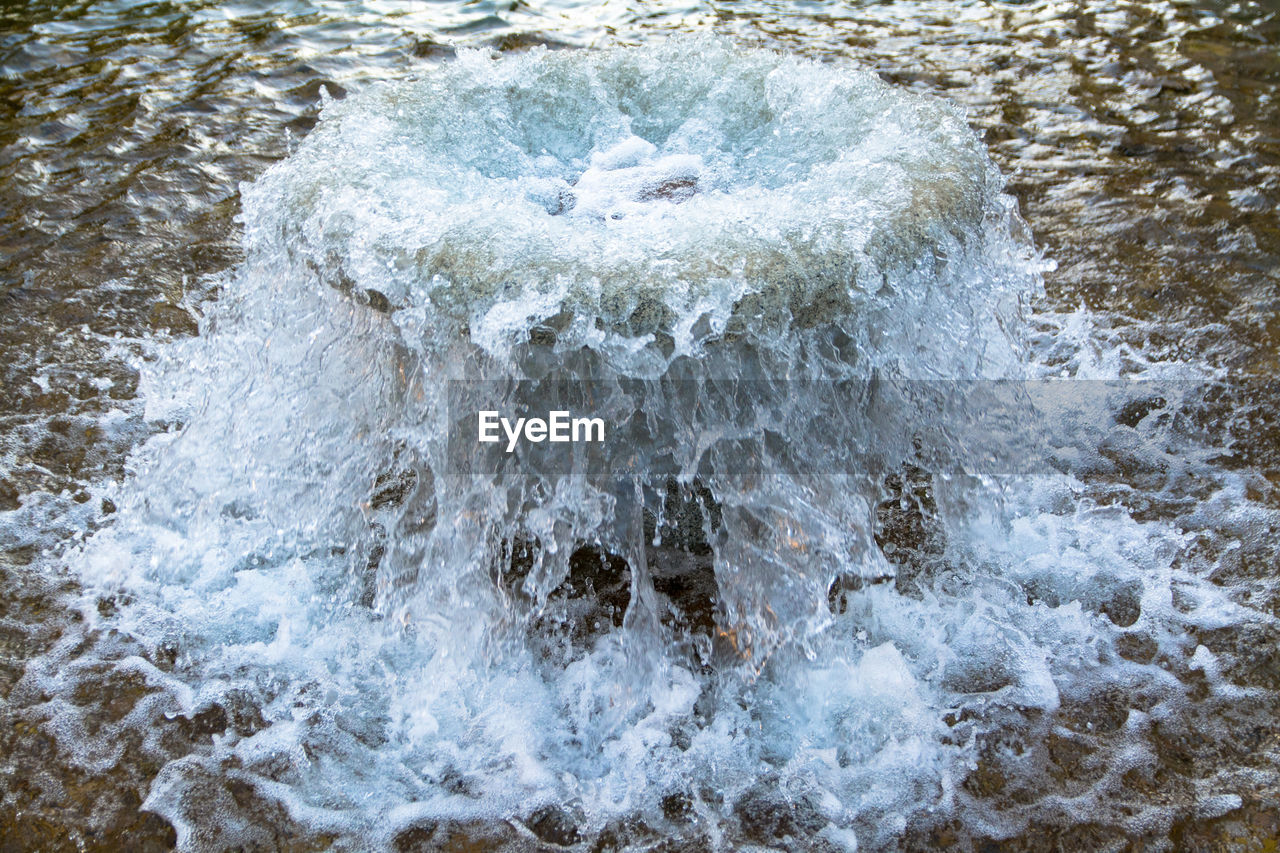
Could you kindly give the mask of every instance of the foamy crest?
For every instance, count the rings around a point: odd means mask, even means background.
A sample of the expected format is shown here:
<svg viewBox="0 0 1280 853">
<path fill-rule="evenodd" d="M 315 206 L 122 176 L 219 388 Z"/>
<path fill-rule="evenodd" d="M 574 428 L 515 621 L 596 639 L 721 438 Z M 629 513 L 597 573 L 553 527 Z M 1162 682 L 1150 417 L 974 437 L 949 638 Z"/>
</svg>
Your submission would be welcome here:
<svg viewBox="0 0 1280 853">
<path fill-rule="evenodd" d="M 477 50 L 416 82 L 377 85 L 358 99 L 329 105 L 323 122 L 298 152 L 245 192 L 248 249 L 255 258 L 286 256 L 341 286 L 388 303 L 399 318 L 421 310 L 429 321 L 412 332 L 438 346 L 461 333 L 492 354 L 522 343 L 535 326 L 553 329 L 561 353 L 585 345 L 608 352 L 632 372 L 654 354 L 634 347 L 656 337 L 665 362 L 726 334 L 844 321 L 853 329 L 919 342 L 903 370 L 912 375 L 1006 375 L 1014 363 L 995 324 L 1012 321 L 1028 283 L 1015 262 L 997 255 L 990 231 L 1009 228 L 1009 202 L 999 195 L 1001 180 L 957 110 L 892 89 L 874 75 L 701 41 L 695 49 L 685 41 L 644 50 L 530 54 L 496 60 Z M 944 270 L 971 254 L 986 260 L 982 284 L 949 281 Z M 937 305 L 933 324 L 894 311 L 923 302 Z M 893 347 L 881 343 L 864 354 L 863 370 L 882 366 Z"/>
</svg>

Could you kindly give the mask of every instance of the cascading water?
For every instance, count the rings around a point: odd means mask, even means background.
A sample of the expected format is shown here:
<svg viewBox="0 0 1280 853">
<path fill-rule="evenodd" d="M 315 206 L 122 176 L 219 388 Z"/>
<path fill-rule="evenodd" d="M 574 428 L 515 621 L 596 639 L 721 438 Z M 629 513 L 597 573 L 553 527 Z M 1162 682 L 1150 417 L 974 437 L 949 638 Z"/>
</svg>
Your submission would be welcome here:
<svg viewBox="0 0 1280 853">
<path fill-rule="evenodd" d="M 476 604 L 490 567 L 516 535 L 540 541 L 525 589 L 539 599 L 563 581 L 574 545 L 596 541 L 625 555 L 636 574 L 636 608 L 643 597 L 644 529 L 638 517 L 644 490 L 675 476 L 682 485 L 702 484 L 719 506 L 716 569 L 731 630 L 770 635 L 809 634 L 827 618 L 826 592 L 836 574 L 883 575 L 888 568 L 873 543 L 868 476 L 908 450 L 909 421 L 877 424 L 838 381 L 878 374 L 938 377 L 1008 375 L 1018 364 L 1012 331 L 1018 300 L 1034 291 L 1024 247 L 1010 237 L 1011 207 L 985 154 L 954 111 L 899 94 L 872 77 L 707 44 L 693 65 L 689 48 L 547 56 L 500 62 L 472 53 L 422 82 L 383 88 L 331 113 L 302 150 L 246 193 L 250 291 L 266 292 L 265 271 L 293 293 L 325 284 L 386 314 L 388 342 L 353 357 L 376 363 L 389 398 L 360 403 L 380 419 L 363 442 L 375 469 L 393 444 L 417 466 L 411 506 L 432 504 L 436 522 L 428 534 L 417 519 L 394 519 L 380 571 L 377 608 L 407 620 L 415 609 Z M 537 412 L 547 387 L 577 382 L 578 409 L 605 418 L 614 436 L 590 470 L 544 470 L 526 454 L 496 472 L 470 434 L 449 443 L 482 410 Z M 491 379 L 527 383 L 494 389 Z"/>
<path fill-rule="evenodd" d="M 115 519 L 73 559 L 96 602 L 88 617 L 175 659 L 167 672 L 137 657 L 128 663 L 165 697 L 132 712 L 192 717 L 217 706 L 245 721 L 161 770 L 146 806 L 172 821 L 189 850 L 256 843 L 262 830 L 238 814 L 228 783 L 251 789 L 311 831 L 383 845 L 477 821 L 508 821 L 552 844 L 607 837 L 641 844 L 645 825 L 724 847 L 819 836 L 844 849 L 887 843 L 912 822 L 951 813 L 965 800 L 957 781 L 976 758 L 981 720 L 1053 713 L 1092 665 L 1162 684 L 1154 666 L 1113 656 L 1115 600 L 1138 601 L 1144 624 L 1161 625 L 1179 531 L 1073 503 L 1067 477 L 1024 478 L 1002 495 L 974 471 L 992 460 L 953 427 L 983 399 L 982 380 L 1030 378 L 1022 306 L 1039 292 L 1038 263 L 994 167 L 956 109 L 893 89 L 872 74 L 696 38 L 654 47 L 494 57 L 473 51 L 413 82 L 380 85 L 329 106 L 299 150 L 243 190 L 246 258 L 206 307 L 200 337 L 169 345 L 143 385 L 150 419 L 176 425 L 136 451 Z M 516 449 L 475 441 L 478 411 L 539 415 L 555 407 L 606 421 L 604 442 Z M 924 531 L 889 537 L 882 506 L 892 495 Z M 912 564 L 886 550 L 934 548 L 934 573 L 893 578 Z M 59 723 L 81 744 L 95 742 L 69 707 Z M 1066 585 L 1080 605 L 1049 608 L 1039 602 Z"/>
</svg>

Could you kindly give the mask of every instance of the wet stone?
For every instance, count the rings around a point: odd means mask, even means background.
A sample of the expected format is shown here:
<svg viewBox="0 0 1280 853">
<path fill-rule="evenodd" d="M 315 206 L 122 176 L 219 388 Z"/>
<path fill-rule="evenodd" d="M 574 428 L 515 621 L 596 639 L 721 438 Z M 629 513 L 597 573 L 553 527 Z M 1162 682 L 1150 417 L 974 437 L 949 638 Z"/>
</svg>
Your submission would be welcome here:
<svg viewBox="0 0 1280 853">
<path fill-rule="evenodd" d="M 522 837 L 510 826 L 504 822 L 484 821 L 448 823 L 438 829 L 427 850 L 442 853 L 490 853 L 495 850 L 507 853 L 523 853 L 537 849 L 533 843 Z"/>
<path fill-rule="evenodd" d="M 643 849 L 654 842 L 657 835 L 645 821 L 639 818 L 630 818 L 609 823 L 597 834 L 588 847 L 591 853 L 621 853 L 628 850 Z M 659 845 L 666 842 L 659 840 Z"/>
<path fill-rule="evenodd" d="M 533 634 L 549 639 L 561 635 L 566 635 L 573 649 L 584 649 L 602 635 L 621 627 L 631 599 L 631 574 L 624 559 L 592 547 L 581 547 L 570 557 L 570 573 L 549 597 L 547 606 L 531 625 Z M 513 558 L 513 571 L 502 580 L 516 589 L 527 572 L 532 559 L 525 565 Z"/>
<path fill-rule="evenodd" d="M 1152 412 L 1162 409 L 1167 405 L 1164 398 L 1157 396 L 1153 396 L 1127 402 L 1115 416 L 1116 423 L 1131 427 L 1136 427 Z"/>
<path fill-rule="evenodd" d="M 999 764 L 999 757 L 993 753 L 981 757 L 977 762 L 977 766 L 966 778 L 963 784 L 965 790 L 978 797 L 990 798 L 1001 794 L 1006 788 L 1006 776 Z"/>
<path fill-rule="evenodd" d="M 1233 683 L 1248 687 L 1258 687 L 1268 690 L 1280 690 L 1280 630 L 1271 625 L 1248 625 L 1244 626 L 1231 626 L 1198 632 L 1198 639 L 1214 653 L 1224 659 L 1223 674 Z"/>
<path fill-rule="evenodd" d="M 1129 627 L 1137 623 L 1141 615 L 1141 598 L 1143 590 L 1141 583 L 1137 581 L 1126 583 L 1110 580 L 1101 584 L 1101 593 L 1095 606 L 1098 612 L 1106 616 L 1114 624 L 1120 627 Z"/>
<path fill-rule="evenodd" d="M 826 825 L 827 821 L 807 797 L 791 797 L 765 787 L 756 787 L 745 794 L 734 804 L 734 812 L 737 817 L 745 839 L 757 843 L 767 843 L 771 841 L 787 839 L 806 839 L 814 835 Z"/>
<path fill-rule="evenodd" d="M 897 570 L 895 585 L 901 594 L 918 594 L 919 584 L 917 579 L 939 561 L 945 549 L 945 540 L 933 493 L 932 474 L 923 468 L 912 465 L 887 477 L 884 482 L 885 498 L 876 508 L 877 529 L 876 541 L 887 559 Z"/>
<path fill-rule="evenodd" d="M 566 810 L 557 806 L 548 806 L 535 811 L 526 822 L 530 830 L 540 839 L 548 843 L 567 848 L 577 843 L 580 839 L 577 823 Z"/>
<path fill-rule="evenodd" d="M 196 321 L 187 310 L 179 306 L 161 302 L 155 305 L 150 312 L 149 323 L 152 329 L 165 331 L 179 335 L 194 335 L 199 330 Z"/>
<path fill-rule="evenodd" d="M 687 793 L 673 793 L 664 797 L 661 802 L 661 809 L 666 819 L 676 824 L 685 824 L 695 819 L 696 815 L 692 798 Z"/>
<path fill-rule="evenodd" d="M 437 829 L 438 824 L 433 821 L 426 821 L 403 831 L 396 835 L 393 840 L 392 845 L 396 853 L 423 853 L 435 849 L 432 845 L 432 841 Z"/>
<path fill-rule="evenodd" d="M 652 853 L 700 853 L 714 848 L 712 839 L 702 834 L 698 834 L 691 837 L 664 838 L 651 847 Z"/>
<path fill-rule="evenodd" d="M 0 478 L 0 511 L 9 511 L 17 509 L 21 504 L 19 498 L 20 494 L 17 488 L 13 483 L 6 479 Z"/>
<path fill-rule="evenodd" d="M 1131 708 L 1138 704 L 1121 687 L 1105 687 L 1085 692 L 1064 701 L 1059 711 L 1059 718 L 1074 732 L 1094 734 L 1119 732 L 1127 722 Z"/>
</svg>

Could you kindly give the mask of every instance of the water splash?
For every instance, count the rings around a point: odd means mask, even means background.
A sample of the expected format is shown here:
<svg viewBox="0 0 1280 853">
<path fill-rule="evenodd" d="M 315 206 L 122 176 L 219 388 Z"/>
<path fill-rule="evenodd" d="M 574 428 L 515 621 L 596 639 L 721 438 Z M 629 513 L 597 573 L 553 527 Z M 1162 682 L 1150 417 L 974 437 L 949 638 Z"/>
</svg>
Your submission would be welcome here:
<svg viewBox="0 0 1280 853">
<path fill-rule="evenodd" d="M 174 672 L 145 672 L 187 718 L 213 707 L 253 709 L 202 752 L 166 764 L 146 804 L 175 823 L 184 848 L 253 842 L 256 830 L 209 781 L 229 778 L 276 802 L 308 829 L 385 843 L 416 827 L 518 817 L 540 837 L 570 841 L 635 817 L 719 844 L 821 835 L 840 847 L 887 843 L 921 815 L 950 813 L 965 796 L 957 786 L 991 720 L 1057 712 L 1073 671 L 1113 665 L 1118 607 L 1131 602 L 1154 625 L 1180 618 L 1164 599 L 1181 533 L 1078 504 L 1064 475 L 993 489 L 945 427 L 975 404 L 961 383 L 935 382 L 917 396 L 882 395 L 884 379 L 969 380 L 1028 376 L 1021 306 L 1038 293 L 1037 263 L 998 175 L 954 108 L 895 90 L 866 73 L 703 40 L 674 40 L 659 47 L 503 57 L 472 52 L 414 82 L 382 85 L 332 105 L 298 152 L 243 190 L 246 260 L 207 311 L 200 338 L 174 344 L 145 384 L 149 418 L 183 423 L 139 450 L 116 524 L 91 539 L 75 564 L 97 595 L 116 593 L 109 624 L 151 649 L 176 648 Z M 557 457 L 521 452 L 500 463 L 463 439 L 480 409 L 541 412 L 567 396 L 610 421 L 611 440 Z M 886 558 L 884 497 L 891 495 L 910 519 L 898 539 L 915 557 Z M 1117 665 L 1136 679 L 1161 679 L 1138 663 Z"/>
</svg>

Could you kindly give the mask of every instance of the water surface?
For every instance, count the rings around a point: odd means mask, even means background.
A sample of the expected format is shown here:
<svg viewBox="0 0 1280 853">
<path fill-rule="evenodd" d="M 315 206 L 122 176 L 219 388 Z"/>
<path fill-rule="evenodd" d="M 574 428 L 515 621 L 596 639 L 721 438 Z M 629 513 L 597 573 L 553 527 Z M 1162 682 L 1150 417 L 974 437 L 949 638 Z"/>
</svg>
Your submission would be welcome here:
<svg viewBox="0 0 1280 853">
<path fill-rule="evenodd" d="M 1039 625 L 1080 619 L 1066 647 L 1034 637 L 1028 648 L 1089 655 L 1049 666 L 1061 701 L 1030 714 L 1000 704 L 936 714 L 929 724 L 955 728 L 962 769 L 942 813 L 907 809 L 900 824 L 850 825 L 863 847 L 996 841 L 1014 847 L 1192 844 L 1275 838 L 1275 399 L 1267 380 L 1276 367 L 1278 49 L 1280 17 L 1264 3 L 932 3 L 359 4 L 35 3 L 3 10 L 0 145 L 2 355 L 0 541 L 4 548 L 4 832 L 23 850 L 175 842 L 168 822 L 138 808 L 149 795 L 170 821 L 186 815 L 186 846 L 325 847 L 368 826 L 284 809 L 282 792 L 245 784 L 228 765 L 180 764 L 184 756 L 207 757 L 216 738 L 252 738 L 267 724 L 261 696 L 180 708 L 137 658 L 182 682 L 183 648 L 149 647 L 112 630 L 119 600 L 78 597 L 81 568 L 59 550 L 112 518 L 131 493 L 103 484 L 124 475 L 129 450 L 178 416 L 137 395 L 139 371 L 169 350 L 163 339 L 190 337 L 241 259 L 240 186 L 292 151 L 314 126 L 324 89 L 339 99 L 377 82 L 421 76 L 468 45 L 508 52 L 660 43 L 673 33 L 712 31 L 741 42 L 874 70 L 888 82 L 959 103 L 1004 175 L 1037 244 L 1056 265 L 1026 312 L 1034 363 L 1045 371 L 1086 380 L 1164 373 L 1223 376 L 1234 381 L 1193 396 L 1165 453 L 1154 458 L 1113 429 L 1070 472 L 1073 482 L 1012 519 L 1014 533 L 968 543 L 1024 601 Z M 745 792 L 729 780 L 730 801 L 715 802 L 714 792 L 673 790 L 606 827 L 585 796 L 468 820 L 423 822 L 394 836 L 399 847 L 573 842 L 602 845 L 774 843 L 820 829 L 812 790 L 775 803 L 771 781 Z M 877 540 L 900 571 L 894 595 L 956 595 L 945 574 L 916 576 L 908 551 L 928 551 L 914 523 L 886 508 Z M 882 680 L 904 666 L 885 652 L 808 682 L 810 690 Z M 1150 440 L 1145 413 L 1157 406 L 1104 413 Z M 215 792 L 206 803 L 162 795 L 200 787 Z M 986 576 L 969 560 L 956 584 Z M 907 758 L 878 771 L 896 779 Z M 992 624 L 1019 626 L 1012 609 Z M 824 844 L 852 843 L 828 831 Z M 951 640 L 982 645 L 973 632 Z"/>
</svg>

